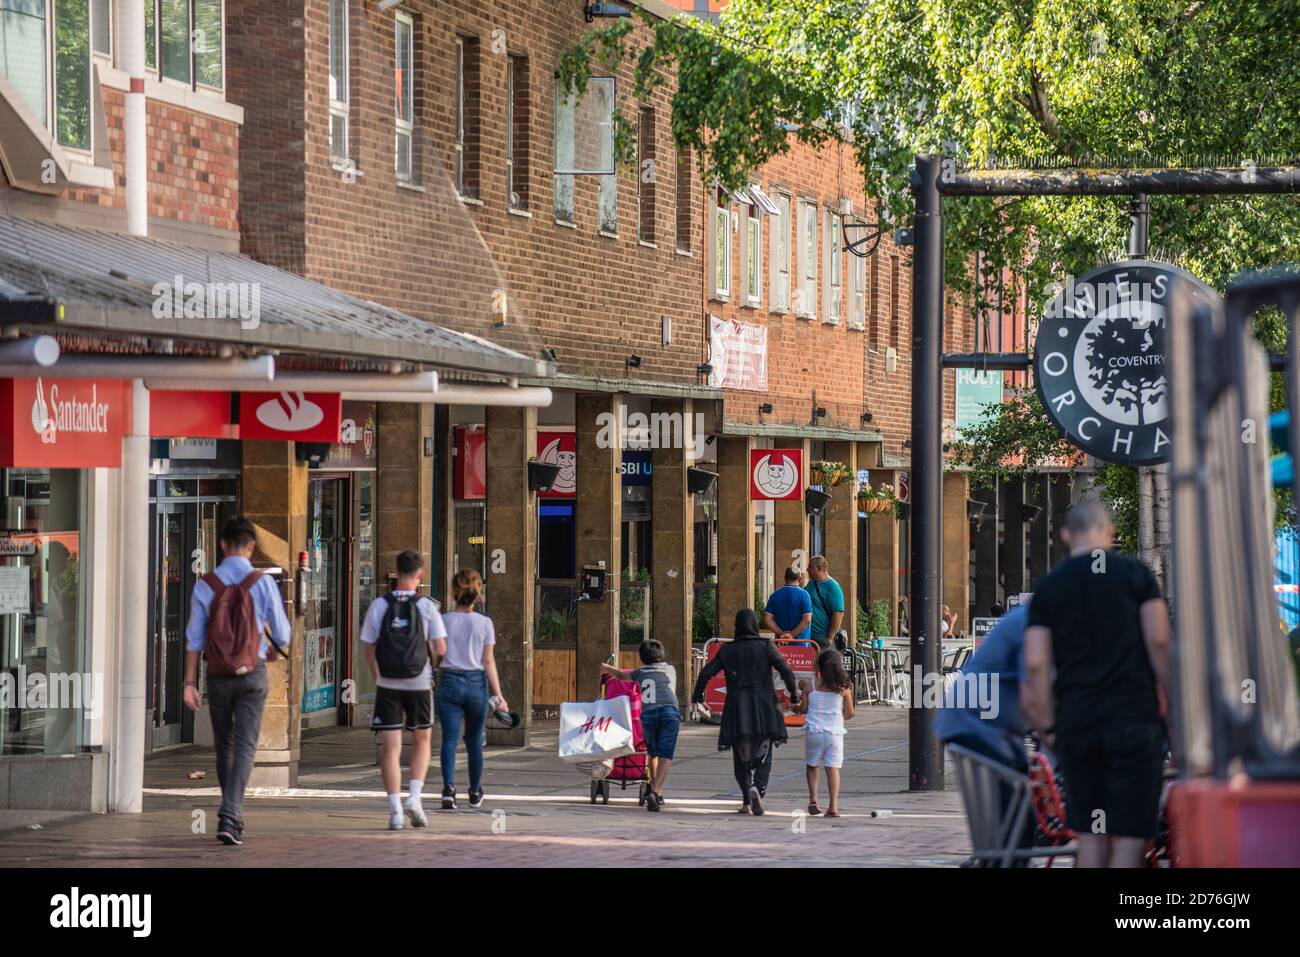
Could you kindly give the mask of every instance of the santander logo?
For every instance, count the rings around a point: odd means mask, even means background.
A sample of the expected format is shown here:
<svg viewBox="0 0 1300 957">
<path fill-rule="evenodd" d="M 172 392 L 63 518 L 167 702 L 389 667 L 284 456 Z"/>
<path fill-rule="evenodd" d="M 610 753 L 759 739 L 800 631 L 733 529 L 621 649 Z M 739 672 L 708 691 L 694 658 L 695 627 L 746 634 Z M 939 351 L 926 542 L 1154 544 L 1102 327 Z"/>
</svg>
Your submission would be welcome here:
<svg viewBox="0 0 1300 957">
<path fill-rule="evenodd" d="M 99 401 L 98 383 L 91 383 L 89 399 L 85 399 L 84 383 L 64 384 L 64 394 L 71 393 L 70 397 L 65 398 L 60 394 L 60 383 L 53 383 L 49 390 L 49 398 L 47 403 L 42 379 L 37 378 L 31 420 L 33 428 L 40 436 L 44 444 L 55 444 L 59 432 L 84 433 L 89 434 L 110 432 L 110 404 Z"/>
<path fill-rule="evenodd" d="M 35 401 L 32 408 L 32 426 L 36 432 L 41 433 L 45 431 L 49 422 L 49 411 L 43 395 L 43 382 L 39 377 L 37 380 Z"/>
<path fill-rule="evenodd" d="M 266 427 L 280 431 L 297 432 L 309 430 L 320 424 L 324 418 L 324 412 L 319 405 L 307 399 L 303 392 L 281 392 L 275 397 L 268 400 L 257 407 L 255 414 L 259 422 Z"/>
</svg>

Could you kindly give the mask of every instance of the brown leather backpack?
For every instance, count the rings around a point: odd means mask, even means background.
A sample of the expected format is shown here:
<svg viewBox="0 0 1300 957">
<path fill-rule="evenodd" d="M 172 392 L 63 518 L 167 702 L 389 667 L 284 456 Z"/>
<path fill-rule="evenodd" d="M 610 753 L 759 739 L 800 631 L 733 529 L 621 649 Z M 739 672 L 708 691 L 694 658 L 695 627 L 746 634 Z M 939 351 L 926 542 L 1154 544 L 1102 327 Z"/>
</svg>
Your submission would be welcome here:
<svg viewBox="0 0 1300 957">
<path fill-rule="evenodd" d="M 209 608 L 204 654 L 209 675 L 226 676 L 239 676 L 252 672 L 260 662 L 261 631 L 258 626 L 256 610 L 252 598 L 252 590 L 263 573 L 255 570 L 237 584 L 227 585 L 211 571 L 202 578 L 214 592 Z"/>
</svg>

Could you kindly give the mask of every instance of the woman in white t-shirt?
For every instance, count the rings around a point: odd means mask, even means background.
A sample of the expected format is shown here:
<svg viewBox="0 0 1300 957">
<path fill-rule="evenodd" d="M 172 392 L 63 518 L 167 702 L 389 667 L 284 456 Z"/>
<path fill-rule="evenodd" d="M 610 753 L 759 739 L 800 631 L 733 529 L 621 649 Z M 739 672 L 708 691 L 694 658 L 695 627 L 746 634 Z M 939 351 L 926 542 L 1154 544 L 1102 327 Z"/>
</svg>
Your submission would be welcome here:
<svg viewBox="0 0 1300 957">
<path fill-rule="evenodd" d="M 483 802 L 482 778 L 485 726 L 489 708 L 488 690 L 497 699 L 494 703 L 495 710 L 508 711 L 509 707 L 502 693 L 494 655 L 495 631 L 491 619 L 473 610 L 483 591 L 483 582 L 479 572 L 462 568 L 452 580 L 455 609 L 442 615 L 446 631 L 446 653 L 441 657 L 435 708 L 441 728 L 441 765 L 443 781 L 442 805 L 444 809 L 455 809 L 455 763 L 458 738 L 462 729 L 468 757 L 470 808 L 479 808 Z"/>
</svg>

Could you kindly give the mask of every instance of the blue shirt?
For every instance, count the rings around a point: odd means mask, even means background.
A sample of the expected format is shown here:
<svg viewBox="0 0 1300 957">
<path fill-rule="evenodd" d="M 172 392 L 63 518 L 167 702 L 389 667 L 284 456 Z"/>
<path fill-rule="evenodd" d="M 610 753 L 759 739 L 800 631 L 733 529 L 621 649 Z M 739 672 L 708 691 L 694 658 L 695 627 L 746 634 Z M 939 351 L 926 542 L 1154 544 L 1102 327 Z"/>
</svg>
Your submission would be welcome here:
<svg viewBox="0 0 1300 957">
<path fill-rule="evenodd" d="M 797 633 L 792 630 L 798 625 L 804 615 L 813 611 L 811 599 L 805 591 L 796 585 L 787 584 L 778 589 L 769 597 L 765 611 L 773 617 L 782 632 L 791 632 L 793 639 L 808 640 L 810 628 L 806 627 Z"/>
<path fill-rule="evenodd" d="M 264 575 L 254 586 L 251 593 L 259 630 L 263 635 L 259 656 L 265 661 L 268 648 L 265 636 L 266 625 L 270 624 L 272 640 L 281 651 L 287 650 L 291 636 L 291 627 L 284 611 L 282 599 L 272 576 Z M 209 612 L 214 593 L 211 587 L 201 579 L 195 585 L 192 596 L 190 617 L 186 630 L 186 646 L 188 651 L 201 653 L 204 649 Z M 227 556 L 214 571 L 217 577 L 228 585 L 238 584 L 254 570 L 248 559 L 240 556 Z"/>
<path fill-rule="evenodd" d="M 810 597 L 813 616 L 811 626 L 811 635 L 815 637 L 833 637 L 830 633 L 830 616 L 837 612 L 841 613 L 845 610 L 843 593 L 840 585 L 831 577 L 822 581 L 810 580 L 805 588 Z"/>
<path fill-rule="evenodd" d="M 945 694 L 945 705 L 936 718 L 936 732 L 941 741 L 974 742 L 977 750 L 991 756 L 998 756 L 1011 767 L 1023 767 L 1025 763 L 1023 737 L 1027 730 L 1019 705 L 1019 686 L 1024 677 L 1024 633 L 1028 623 L 1028 604 L 1015 607 L 1001 618 L 968 662 L 958 673 L 958 680 Z"/>
</svg>

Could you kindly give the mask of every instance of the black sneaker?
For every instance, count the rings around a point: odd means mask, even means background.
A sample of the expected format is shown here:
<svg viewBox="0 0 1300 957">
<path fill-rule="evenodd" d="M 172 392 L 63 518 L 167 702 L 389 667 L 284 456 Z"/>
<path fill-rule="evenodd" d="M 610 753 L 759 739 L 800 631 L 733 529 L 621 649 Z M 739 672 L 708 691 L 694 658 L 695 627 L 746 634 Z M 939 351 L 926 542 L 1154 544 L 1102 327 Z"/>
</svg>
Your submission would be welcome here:
<svg viewBox="0 0 1300 957">
<path fill-rule="evenodd" d="M 469 791 L 469 807 L 472 809 L 476 809 L 482 806 L 484 799 L 484 793 L 482 789 L 475 791 Z"/>
<path fill-rule="evenodd" d="M 456 803 L 455 801 L 456 793 L 453 787 L 448 786 L 443 788 L 442 797 L 442 808 L 445 810 L 452 810 L 456 809 Z"/>
<path fill-rule="evenodd" d="M 660 811 L 662 801 L 655 792 L 651 791 L 646 795 L 646 807 L 647 811 L 654 812 Z"/>
<path fill-rule="evenodd" d="M 762 796 L 757 787 L 751 787 L 749 791 L 749 802 L 752 814 L 756 816 L 762 816 L 764 813 L 762 802 Z"/>
<path fill-rule="evenodd" d="M 237 846 L 242 845 L 242 838 L 236 831 L 224 825 L 217 833 L 216 837 L 219 842 L 229 846 Z"/>
</svg>

